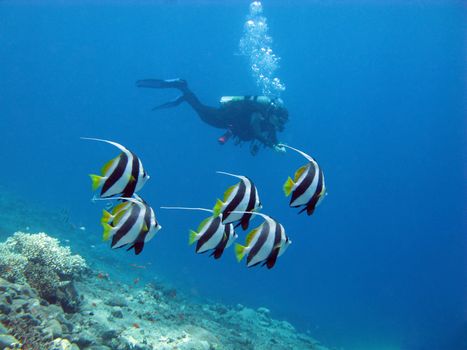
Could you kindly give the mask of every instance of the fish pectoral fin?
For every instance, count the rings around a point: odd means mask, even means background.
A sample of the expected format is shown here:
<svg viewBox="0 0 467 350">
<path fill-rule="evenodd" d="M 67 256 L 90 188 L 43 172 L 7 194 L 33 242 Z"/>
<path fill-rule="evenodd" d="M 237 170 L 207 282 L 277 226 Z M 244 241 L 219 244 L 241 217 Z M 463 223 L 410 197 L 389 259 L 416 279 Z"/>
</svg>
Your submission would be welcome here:
<svg viewBox="0 0 467 350">
<path fill-rule="evenodd" d="M 222 208 L 224 204 L 220 199 L 217 199 L 216 203 L 213 209 L 213 216 L 217 216 L 221 213 L 222 209 Z"/>
<path fill-rule="evenodd" d="M 102 185 L 105 180 L 105 177 L 98 175 L 92 174 L 88 175 L 90 176 L 92 183 L 92 190 L 95 191 Z"/>
<path fill-rule="evenodd" d="M 284 184 L 283 186 L 283 190 L 286 196 L 286 197 L 290 195 L 295 184 L 291 177 L 288 177 L 288 178 Z"/>
<path fill-rule="evenodd" d="M 104 229 L 103 236 L 103 241 L 107 241 L 109 239 L 111 231 L 112 231 L 113 227 L 106 222 L 103 222 L 102 225 Z"/>
<path fill-rule="evenodd" d="M 198 237 L 198 233 L 196 231 L 192 230 L 190 230 L 189 237 L 189 245 L 192 245 L 196 240 L 197 242 Z"/>
<path fill-rule="evenodd" d="M 236 244 L 235 247 L 235 254 L 238 262 L 240 262 L 244 257 L 246 253 L 246 247 L 239 244 Z"/>
</svg>

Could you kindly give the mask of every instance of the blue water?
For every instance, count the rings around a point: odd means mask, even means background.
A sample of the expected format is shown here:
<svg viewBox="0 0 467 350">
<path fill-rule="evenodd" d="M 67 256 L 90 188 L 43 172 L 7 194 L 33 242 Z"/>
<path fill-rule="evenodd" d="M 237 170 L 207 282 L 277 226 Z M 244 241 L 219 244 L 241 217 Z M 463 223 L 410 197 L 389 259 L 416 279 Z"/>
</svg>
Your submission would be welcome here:
<svg viewBox="0 0 467 350">
<path fill-rule="evenodd" d="M 194 295 L 226 303 L 269 307 L 275 317 L 286 319 L 330 346 L 346 349 L 465 349 L 467 340 L 466 225 L 466 6 L 457 1 L 396 2 L 297 2 L 282 6 L 280 1 L 263 1 L 276 51 L 282 58 L 279 74 L 288 87 L 282 96 L 290 112 L 290 122 L 280 139 L 313 155 L 325 171 L 329 194 L 311 218 L 290 209 L 281 189 L 284 180 L 305 162 L 296 154 L 279 155 L 267 150 L 252 158 L 247 147 L 219 146 L 216 141 L 221 132 L 202 123 L 187 105 L 155 113 L 150 108 L 174 96 L 175 92 L 138 89 L 133 85 L 136 79 L 184 77 L 204 103 L 216 105 L 221 95 L 258 94 L 245 58 L 236 54 L 249 1 L 226 5 L 201 2 L 166 1 L 158 4 L 121 2 L 68 4 L 1 1 L 0 6 L 0 184 L 23 197 L 54 208 L 68 208 L 74 221 L 88 229 L 71 237 L 71 244 L 85 238 L 101 246 L 100 205 L 91 203 L 89 173 L 98 171 L 103 163 L 118 153 L 111 146 L 79 140 L 80 135 L 118 141 L 140 155 L 151 178 L 140 194 L 154 207 L 163 228 L 136 259 L 126 252 L 103 250 L 125 262 L 152 263 L 153 273 Z M 195 228 L 204 215 L 200 213 L 157 210 L 160 205 L 211 206 L 234 180 L 214 172 L 220 170 L 249 175 L 257 184 L 265 210 L 282 222 L 294 243 L 273 269 L 249 269 L 237 263 L 230 249 L 219 262 L 198 254 L 187 243 L 189 228 Z"/>
</svg>

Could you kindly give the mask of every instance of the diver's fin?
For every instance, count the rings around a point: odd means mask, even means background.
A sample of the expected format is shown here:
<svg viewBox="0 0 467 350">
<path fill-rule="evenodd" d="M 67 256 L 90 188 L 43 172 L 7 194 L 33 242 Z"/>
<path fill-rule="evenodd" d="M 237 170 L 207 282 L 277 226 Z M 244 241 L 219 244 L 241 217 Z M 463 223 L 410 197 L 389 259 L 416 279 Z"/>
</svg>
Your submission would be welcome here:
<svg viewBox="0 0 467 350">
<path fill-rule="evenodd" d="M 173 100 L 162 104 L 155 107 L 151 110 L 157 110 L 175 107 L 181 104 L 185 99 L 184 95 L 181 95 L 179 96 Z"/>
<path fill-rule="evenodd" d="M 136 86 L 138 87 L 153 88 L 174 88 L 182 90 L 186 88 L 187 87 L 187 83 L 185 80 L 176 78 L 178 79 L 169 79 L 165 80 L 161 79 L 145 79 L 136 81 Z"/>
</svg>

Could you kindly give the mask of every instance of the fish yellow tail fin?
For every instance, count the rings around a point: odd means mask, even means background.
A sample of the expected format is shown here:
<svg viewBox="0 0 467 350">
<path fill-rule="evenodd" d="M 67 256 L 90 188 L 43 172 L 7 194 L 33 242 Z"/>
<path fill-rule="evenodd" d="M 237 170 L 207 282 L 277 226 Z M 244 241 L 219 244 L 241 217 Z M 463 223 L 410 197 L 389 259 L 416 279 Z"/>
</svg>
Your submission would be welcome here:
<svg viewBox="0 0 467 350">
<path fill-rule="evenodd" d="M 190 230 L 189 237 L 189 245 L 192 245 L 198 238 L 198 233 L 192 230 Z"/>
<path fill-rule="evenodd" d="M 235 247 L 235 254 L 238 262 L 240 262 L 244 257 L 246 253 L 246 247 L 239 244 L 236 244 Z"/>
<path fill-rule="evenodd" d="M 112 214 L 108 212 L 108 211 L 104 209 L 103 211 L 103 215 L 101 219 L 101 223 L 107 223 L 113 218 Z"/>
<path fill-rule="evenodd" d="M 111 231 L 112 231 L 113 227 L 108 224 L 109 223 L 103 222 L 102 225 L 104 229 L 103 236 L 103 241 L 107 241 L 109 239 Z"/>
<path fill-rule="evenodd" d="M 288 177 L 288 178 L 284 184 L 283 186 L 283 190 L 286 196 L 289 196 L 291 194 L 292 190 L 292 189 L 295 184 L 291 178 L 292 177 Z"/>
<path fill-rule="evenodd" d="M 213 209 L 213 214 L 214 216 L 218 216 L 221 213 L 222 207 L 224 203 L 219 199 L 217 199 L 216 203 Z"/>
<path fill-rule="evenodd" d="M 95 191 L 101 186 L 104 181 L 104 177 L 98 175 L 92 174 L 88 175 L 91 177 L 92 183 L 92 190 Z"/>
</svg>

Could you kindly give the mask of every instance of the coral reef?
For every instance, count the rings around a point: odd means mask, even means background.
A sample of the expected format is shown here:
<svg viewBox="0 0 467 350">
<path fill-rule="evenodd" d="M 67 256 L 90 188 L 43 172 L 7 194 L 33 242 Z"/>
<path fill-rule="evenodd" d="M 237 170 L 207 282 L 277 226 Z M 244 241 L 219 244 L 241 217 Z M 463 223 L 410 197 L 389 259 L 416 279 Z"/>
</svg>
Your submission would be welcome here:
<svg viewBox="0 0 467 350">
<path fill-rule="evenodd" d="M 40 296 L 50 303 L 60 303 L 68 313 L 76 311 L 79 303 L 79 299 L 74 287 L 73 281 L 82 276 L 88 268 L 83 258 L 78 255 L 72 255 L 69 247 L 61 247 L 57 239 L 51 237 L 44 233 L 32 234 L 17 232 L 4 243 L 0 244 L 0 275 L 8 281 L 22 283 L 26 282 L 37 291 Z"/>
<path fill-rule="evenodd" d="M 172 350 L 250 350 L 327 350 L 309 335 L 297 332 L 289 322 L 272 319 L 269 310 L 263 307 L 255 310 L 242 305 L 232 306 L 210 303 L 197 303 L 185 296 L 183 292 L 158 283 L 139 284 L 139 278 L 131 285 L 116 281 L 100 271 L 91 271 L 81 257 L 71 254 L 69 248 L 60 247 L 57 240 L 42 233 L 34 235 L 17 233 L 0 246 L 0 320 L 0 349 L 57 350 L 147 350 L 155 349 Z M 61 299 L 79 299 L 79 307 L 72 308 Z M 59 296 L 72 284 L 74 296 Z M 21 262 L 16 266 L 9 265 L 16 261 Z"/>
</svg>

